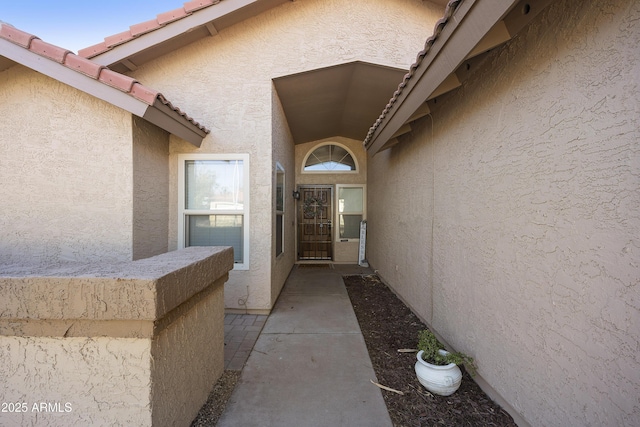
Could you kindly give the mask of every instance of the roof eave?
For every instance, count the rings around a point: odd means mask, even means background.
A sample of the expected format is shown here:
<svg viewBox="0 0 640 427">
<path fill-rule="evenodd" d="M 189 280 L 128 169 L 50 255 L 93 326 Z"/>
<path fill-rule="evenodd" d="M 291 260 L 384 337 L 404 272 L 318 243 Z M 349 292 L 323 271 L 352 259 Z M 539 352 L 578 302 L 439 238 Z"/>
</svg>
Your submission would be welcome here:
<svg viewBox="0 0 640 427">
<path fill-rule="evenodd" d="M 43 57 L 31 51 L 4 39 L 0 38 L 0 49 L 1 55 L 15 62 L 40 73 L 114 105 L 138 116 L 143 117 L 149 105 L 115 88 L 109 86 L 89 76 L 85 75 L 67 67 L 62 64 Z"/>
<path fill-rule="evenodd" d="M 199 147 L 208 131 L 196 125 L 189 118 L 170 108 L 157 98 L 151 106 L 147 103 L 91 77 L 69 68 L 62 64 L 43 57 L 31 51 L 0 37 L 0 56 L 38 72 L 111 104 L 144 119 L 177 136 L 184 139 L 194 145 Z"/>
<path fill-rule="evenodd" d="M 486 36 L 491 36 L 490 31 L 523 0 L 463 0 L 448 20 L 424 57 L 418 64 L 410 78 L 405 80 L 397 96 L 393 98 L 386 110 L 375 125 L 375 130 L 365 142 L 366 149 L 372 155 L 391 145 L 386 143 L 399 135 L 399 130 L 407 125 L 413 115 L 425 102 L 441 92 L 464 61 L 480 53 L 478 47 Z M 526 2 L 528 7 L 535 5 L 533 16 L 549 4 L 551 0 L 531 0 Z M 524 25 L 517 21 L 516 25 Z"/>
<path fill-rule="evenodd" d="M 155 48 L 185 34 L 193 32 L 200 28 L 207 28 L 204 34 L 211 35 L 217 34 L 217 29 L 211 25 L 214 21 L 239 12 L 241 16 L 252 16 L 266 8 L 273 7 L 282 3 L 287 0 L 224 0 L 210 7 L 206 7 L 151 31 L 141 34 L 129 39 L 118 45 L 110 47 L 104 46 L 106 50 L 101 52 L 99 45 L 84 49 L 79 52 L 80 56 L 90 58 L 95 62 L 113 69 L 118 63 L 129 69 L 133 69 L 142 64 L 130 64 L 129 59 L 141 53 Z M 95 53 L 90 52 L 93 48 L 98 49 Z"/>
<path fill-rule="evenodd" d="M 200 147 L 203 140 L 209 132 L 194 125 L 188 118 L 181 115 L 164 104 L 160 99 L 156 99 L 154 105 L 148 108 L 141 117 L 172 134 L 183 139 L 196 147 Z"/>
</svg>

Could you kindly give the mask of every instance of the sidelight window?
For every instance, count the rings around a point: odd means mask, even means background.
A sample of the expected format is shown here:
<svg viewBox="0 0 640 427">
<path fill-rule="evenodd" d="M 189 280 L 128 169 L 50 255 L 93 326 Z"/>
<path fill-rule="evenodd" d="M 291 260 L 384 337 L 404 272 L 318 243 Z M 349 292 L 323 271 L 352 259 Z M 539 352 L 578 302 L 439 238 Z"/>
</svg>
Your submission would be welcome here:
<svg viewBox="0 0 640 427">
<path fill-rule="evenodd" d="M 364 186 L 338 185 L 337 189 L 338 207 L 337 205 L 338 215 L 338 239 L 342 240 L 349 239 L 359 239 L 360 227 L 360 222 L 364 219 L 365 209 L 365 191 Z"/>
</svg>

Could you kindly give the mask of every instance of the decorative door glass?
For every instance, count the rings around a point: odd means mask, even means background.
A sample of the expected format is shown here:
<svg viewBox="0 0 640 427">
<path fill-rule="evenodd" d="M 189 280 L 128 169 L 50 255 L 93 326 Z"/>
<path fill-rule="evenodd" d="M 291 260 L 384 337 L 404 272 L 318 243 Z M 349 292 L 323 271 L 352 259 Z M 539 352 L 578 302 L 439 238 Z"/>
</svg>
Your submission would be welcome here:
<svg viewBox="0 0 640 427">
<path fill-rule="evenodd" d="M 332 260 L 332 187 L 302 187 L 299 189 L 301 196 L 298 205 L 299 214 L 298 215 L 298 251 L 299 259 L 316 260 Z"/>
</svg>

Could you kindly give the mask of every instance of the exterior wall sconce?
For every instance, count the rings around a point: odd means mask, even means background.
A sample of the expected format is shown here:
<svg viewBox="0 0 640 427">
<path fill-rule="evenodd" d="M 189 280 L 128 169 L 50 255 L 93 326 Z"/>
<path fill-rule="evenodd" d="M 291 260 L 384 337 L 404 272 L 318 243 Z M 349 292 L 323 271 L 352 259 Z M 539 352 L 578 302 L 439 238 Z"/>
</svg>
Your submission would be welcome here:
<svg viewBox="0 0 640 427">
<path fill-rule="evenodd" d="M 300 198 L 300 192 L 298 191 L 293 191 L 293 197 L 294 199 L 299 200 Z"/>
</svg>

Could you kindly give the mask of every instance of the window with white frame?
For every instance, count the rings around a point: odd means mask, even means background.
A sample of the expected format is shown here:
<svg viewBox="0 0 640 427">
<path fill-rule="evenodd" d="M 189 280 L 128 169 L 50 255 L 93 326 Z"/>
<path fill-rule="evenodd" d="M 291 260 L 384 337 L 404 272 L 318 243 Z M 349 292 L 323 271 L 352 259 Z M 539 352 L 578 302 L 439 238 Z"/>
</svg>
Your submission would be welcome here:
<svg viewBox="0 0 640 427">
<path fill-rule="evenodd" d="M 337 239 L 342 241 L 351 239 L 358 240 L 360 236 L 360 223 L 365 217 L 366 197 L 364 185 L 337 185 L 337 206 L 338 216 Z"/>
<path fill-rule="evenodd" d="M 276 244 L 275 253 L 276 257 L 284 252 L 284 217 L 285 203 L 284 199 L 285 179 L 285 172 L 283 167 L 278 162 L 276 166 L 275 211 L 275 232 Z"/>
<path fill-rule="evenodd" d="M 326 143 L 318 146 L 305 157 L 303 164 L 303 173 L 353 173 L 357 172 L 357 165 L 354 156 L 349 152 L 347 148 L 337 144 L 331 143 Z"/>
<path fill-rule="evenodd" d="M 185 154 L 179 156 L 179 198 L 180 202 L 178 235 L 180 247 L 199 246 L 232 246 L 234 250 L 235 269 L 249 269 L 249 154 Z"/>
</svg>

